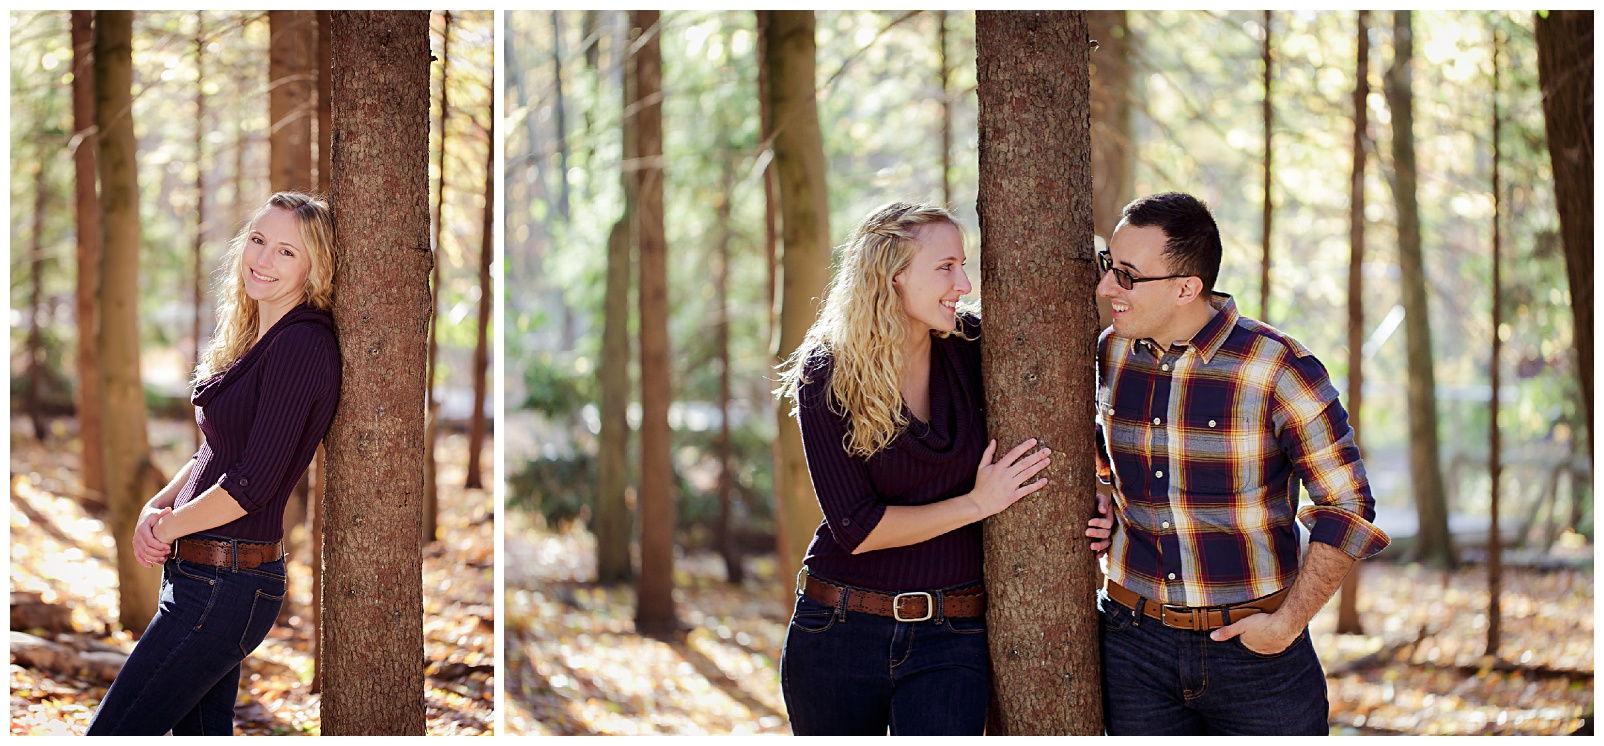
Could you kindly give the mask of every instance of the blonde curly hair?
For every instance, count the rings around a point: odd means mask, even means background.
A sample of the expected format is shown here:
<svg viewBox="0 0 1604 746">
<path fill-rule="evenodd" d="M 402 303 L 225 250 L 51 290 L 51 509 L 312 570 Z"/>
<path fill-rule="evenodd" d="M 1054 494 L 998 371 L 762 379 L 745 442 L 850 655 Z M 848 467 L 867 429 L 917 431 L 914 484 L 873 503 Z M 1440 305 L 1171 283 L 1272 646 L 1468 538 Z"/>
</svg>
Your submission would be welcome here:
<svg viewBox="0 0 1604 746">
<path fill-rule="evenodd" d="M 320 310 L 329 310 L 332 302 L 332 285 L 335 263 L 333 218 L 327 203 L 322 199 L 300 192 L 277 192 L 252 214 L 231 242 L 217 286 L 219 300 L 216 329 L 212 340 L 196 366 L 193 380 L 201 381 L 224 371 L 250 349 L 260 331 L 257 303 L 246 294 L 243 275 L 244 250 L 255 224 L 272 209 L 288 210 L 298 219 L 302 241 L 310 262 L 302 299 Z"/>
<path fill-rule="evenodd" d="M 827 400 L 832 411 L 846 415 L 850 426 L 843 445 L 848 454 L 867 458 L 886 448 L 908 424 L 899 385 L 905 364 L 903 349 L 909 322 L 893 280 L 908 267 L 918 247 L 914 234 L 923 226 L 941 223 L 959 227 L 950 212 L 936 205 L 896 202 L 874 209 L 854 230 L 847 243 L 838 248 L 840 260 L 816 320 L 799 347 L 779 367 L 779 385 L 774 394 L 793 402 L 792 415 L 796 414 L 801 386 L 810 382 L 804 371 L 816 356 L 828 355 L 834 360 Z M 979 309 L 967 305 L 960 310 L 975 313 Z"/>
</svg>

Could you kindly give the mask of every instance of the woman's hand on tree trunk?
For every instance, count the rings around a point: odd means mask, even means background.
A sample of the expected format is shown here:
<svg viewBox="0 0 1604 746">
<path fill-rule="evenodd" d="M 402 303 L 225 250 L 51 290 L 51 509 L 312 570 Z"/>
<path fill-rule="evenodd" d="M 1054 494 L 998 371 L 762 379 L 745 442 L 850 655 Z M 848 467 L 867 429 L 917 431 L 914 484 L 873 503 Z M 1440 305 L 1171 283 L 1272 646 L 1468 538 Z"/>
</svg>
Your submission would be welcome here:
<svg viewBox="0 0 1604 746">
<path fill-rule="evenodd" d="M 992 461 L 998 443 L 993 438 L 983 454 L 976 474 L 975 485 L 969 496 L 984 518 L 994 515 L 1025 496 L 1037 491 L 1048 483 L 1045 477 L 1033 481 L 1028 481 L 1049 465 L 1051 451 L 1045 448 L 1026 454 L 1038 441 L 1034 437 L 1021 443 L 997 461 Z"/>
</svg>

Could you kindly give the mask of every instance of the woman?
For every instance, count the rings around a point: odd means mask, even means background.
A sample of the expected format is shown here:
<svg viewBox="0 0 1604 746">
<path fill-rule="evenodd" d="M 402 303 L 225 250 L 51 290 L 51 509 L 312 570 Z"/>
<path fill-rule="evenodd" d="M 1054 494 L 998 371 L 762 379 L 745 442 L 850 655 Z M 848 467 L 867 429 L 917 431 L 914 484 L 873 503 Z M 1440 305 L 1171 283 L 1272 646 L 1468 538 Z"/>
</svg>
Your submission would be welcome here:
<svg viewBox="0 0 1604 746">
<path fill-rule="evenodd" d="M 989 690 L 980 521 L 1045 485 L 1046 478 L 1031 480 L 1049 464 L 1049 451 L 1029 438 L 995 463 L 996 441 L 987 441 L 980 376 L 979 316 L 959 307 L 959 298 L 970 291 L 961 232 L 950 214 L 938 206 L 895 203 L 876 209 L 857 227 L 846 245 L 817 321 L 782 370 L 779 394 L 794 401 L 812 483 L 824 516 L 806 555 L 781 662 L 782 686 L 794 734 L 980 734 L 984 727 Z"/>
<path fill-rule="evenodd" d="M 332 219 L 326 204 L 304 194 L 280 192 L 258 209 L 233 241 L 221 282 L 217 332 L 196 369 L 192 400 L 205 441 L 199 451 L 143 509 L 132 540 L 136 557 L 147 566 L 164 562 L 159 609 L 101 703 L 88 730 L 90 735 L 231 735 L 242 660 L 262 642 L 274 623 L 286 591 L 281 529 L 285 503 L 329 427 L 340 392 L 341 366 L 330 309 L 334 266 Z"/>
</svg>

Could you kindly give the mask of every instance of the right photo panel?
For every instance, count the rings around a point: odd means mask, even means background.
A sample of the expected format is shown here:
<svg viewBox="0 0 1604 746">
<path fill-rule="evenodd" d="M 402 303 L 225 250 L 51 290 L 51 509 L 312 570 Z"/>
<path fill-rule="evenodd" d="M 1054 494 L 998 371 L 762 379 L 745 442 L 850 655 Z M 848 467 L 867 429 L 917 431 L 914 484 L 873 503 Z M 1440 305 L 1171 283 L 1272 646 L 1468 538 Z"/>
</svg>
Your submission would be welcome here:
<svg viewBox="0 0 1604 746">
<path fill-rule="evenodd" d="M 505 303 L 504 722 L 507 734 L 1086 735 L 1591 734 L 1593 713 L 1592 11 L 513 11 L 503 13 Z"/>
</svg>

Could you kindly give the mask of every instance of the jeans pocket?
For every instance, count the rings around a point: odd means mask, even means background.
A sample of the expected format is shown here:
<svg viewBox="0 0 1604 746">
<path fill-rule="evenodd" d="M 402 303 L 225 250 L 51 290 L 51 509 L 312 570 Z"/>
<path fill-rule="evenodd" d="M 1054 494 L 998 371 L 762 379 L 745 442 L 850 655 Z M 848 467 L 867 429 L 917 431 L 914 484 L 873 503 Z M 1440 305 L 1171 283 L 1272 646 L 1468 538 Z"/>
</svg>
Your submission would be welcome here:
<svg viewBox="0 0 1604 746">
<path fill-rule="evenodd" d="M 799 596 L 790 623 L 791 628 L 802 632 L 815 633 L 821 633 L 831 628 L 836 620 L 835 609 L 805 596 Z"/>
<path fill-rule="evenodd" d="M 167 582 L 159 602 L 162 612 L 173 616 L 177 619 L 194 619 L 193 630 L 198 631 L 202 629 L 216 601 L 220 582 L 214 572 L 208 577 L 208 571 L 214 569 L 204 565 L 195 565 L 176 559 L 164 565 Z"/>
<path fill-rule="evenodd" d="M 1101 617 L 1102 628 L 1106 632 L 1123 632 L 1130 626 L 1134 618 L 1134 613 L 1123 605 L 1108 599 L 1104 599 Z"/>
<path fill-rule="evenodd" d="M 1241 635 L 1232 638 L 1231 642 L 1244 653 L 1257 659 L 1277 659 L 1285 656 L 1303 643 L 1308 634 L 1307 627 L 1284 649 L 1275 653 L 1261 653 L 1253 650 L 1244 643 Z"/>
<path fill-rule="evenodd" d="M 254 594 L 249 616 L 239 643 L 241 655 L 248 655 L 261 644 L 273 626 L 284 599 L 284 595 L 275 596 L 259 589 Z"/>
</svg>

